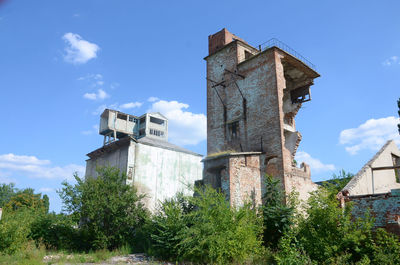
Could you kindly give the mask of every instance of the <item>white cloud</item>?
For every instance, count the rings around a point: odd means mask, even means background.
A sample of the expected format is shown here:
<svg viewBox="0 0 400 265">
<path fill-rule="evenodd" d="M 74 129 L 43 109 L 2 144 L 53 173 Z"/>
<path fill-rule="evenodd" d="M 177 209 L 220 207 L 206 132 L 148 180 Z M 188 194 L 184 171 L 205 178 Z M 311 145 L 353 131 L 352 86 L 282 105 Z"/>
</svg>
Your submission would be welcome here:
<svg viewBox="0 0 400 265">
<path fill-rule="evenodd" d="M 313 171 L 318 172 L 331 171 L 335 170 L 335 166 L 332 164 L 326 164 L 322 163 L 319 159 L 311 157 L 311 155 L 303 151 L 298 151 L 295 158 L 299 163 L 304 162 L 310 166 L 312 172 Z"/>
<path fill-rule="evenodd" d="M 97 92 L 93 93 L 86 93 L 82 96 L 85 98 L 91 100 L 102 100 L 109 97 L 109 94 L 107 93 L 102 89 L 98 89 Z"/>
<path fill-rule="evenodd" d="M 390 66 L 394 64 L 400 63 L 399 59 L 400 59 L 398 56 L 393 56 L 385 60 L 382 64 L 385 66 Z"/>
<path fill-rule="evenodd" d="M 121 104 L 115 103 L 107 105 L 105 104 L 100 105 L 97 109 L 92 112 L 93 115 L 99 115 L 106 109 L 118 110 L 119 111 L 122 109 L 130 109 L 138 107 L 140 107 L 144 104 L 140 102 L 130 102 L 119 105 Z"/>
<path fill-rule="evenodd" d="M 8 153 L 10 154 L 6 154 L 0 155 L 0 163 L 4 163 L 23 164 L 41 165 L 45 165 L 50 164 L 50 161 L 48 160 L 40 160 L 38 159 L 34 156 L 28 156 L 22 155 L 22 156 L 11 154 L 13 153 Z"/>
<path fill-rule="evenodd" d="M 100 49 L 98 45 L 94 43 L 91 43 L 83 39 L 80 35 L 72 33 L 67 33 L 61 38 L 67 43 L 67 47 L 65 49 L 66 54 L 64 56 L 64 61 L 75 64 L 83 64 L 87 62 L 92 59 L 97 57 L 97 53 Z"/>
<path fill-rule="evenodd" d="M 43 187 L 39 189 L 39 192 L 52 192 L 55 190 L 52 188 L 47 187 Z"/>
<path fill-rule="evenodd" d="M 123 109 L 130 109 L 138 107 L 141 107 L 143 103 L 139 102 L 131 102 L 127 103 L 120 105 L 120 108 Z"/>
<path fill-rule="evenodd" d="M 19 155 L 11 154 L 4 154 L 6 155 L 1 155 L 0 166 L 1 171 L 8 175 L 12 176 L 17 173 L 29 177 L 33 178 L 56 179 L 66 179 L 73 180 L 73 172 L 78 172 L 79 176 L 84 176 L 85 167 L 80 165 L 71 164 L 64 166 L 51 166 L 51 162 L 48 160 L 41 160 L 34 156 Z"/>
<path fill-rule="evenodd" d="M 81 134 L 85 135 L 89 135 L 93 134 L 98 133 L 99 129 L 99 125 L 95 124 L 97 125 L 93 125 L 91 130 L 86 130 L 81 132 Z"/>
<path fill-rule="evenodd" d="M 168 136 L 170 141 L 176 144 L 181 145 L 195 145 L 202 141 L 206 139 L 207 135 L 206 128 L 206 116 L 201 113 L 197 114 L 184 110 L 189 108 L 189 105 L 175 101 L 170 101 L 158 100 L 152 104 L 152 106 L 149 112 L 159 112 L 164 115 L 168 118 L 169 126 Z"/>
<path fill-rule="evenodd" d="M 106 109 L 120 110 L 119 109 L 119 107 L 117 103 L 113 103 L 115 104 L 111 104 L 109 105 L 103 104 L 97 107 L 92 113 L 94 115 L 98 115 L 102 114 L 102 112 Z"/>
<path fill-rule="evenodd" d="M 389 117 L 377 119 L 372 119 L 368 120 L 356 128 L 346 129 L 341 131 L 339 141 L 341 145 L 346 145 L 345 150 L 352 155 L 356 155 L 359 151 L 364 149 L 376 151 L 380 149 L 387 140 L 394 139 L 397 144 L 400 144 L 400 136 L 398 133 L 397 124 L 399 123 L 399 119 L 393 116 L 389 116 Z"/>
<path fill-rule="evenodd" d="M 155 97 L 150 97 L 146 100 L 149 102 L 154 102 L 159 100 L 159 98 Z"/>
<path fill-rule="evenodd" d="M 87 80 L 93 81 L 93 80 L 97 82 L 97 81 L 101 81 L 102 83 L 103 77 L 101 74 L 87 74 L 87 75 L 80 77 L 76 80 L 80 81 Z"/>
</svg>

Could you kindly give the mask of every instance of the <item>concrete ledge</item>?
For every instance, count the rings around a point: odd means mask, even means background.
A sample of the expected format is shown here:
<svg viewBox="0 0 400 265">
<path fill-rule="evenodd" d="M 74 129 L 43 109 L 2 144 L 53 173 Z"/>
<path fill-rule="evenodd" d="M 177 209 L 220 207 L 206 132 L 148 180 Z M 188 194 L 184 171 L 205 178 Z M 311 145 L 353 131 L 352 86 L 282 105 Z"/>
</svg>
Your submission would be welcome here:
<svg viewBox="0 0 400 265">
<path fill-rule="evenodd" d="M 217 159 L 225 157 L 236 156 L 245 156 L 256 155 L 260 155 L 264 153 L 260 152 L 236 152 L 228 153 L 230 152 L 225 153 L 221 152 L 221 154 L 212 155 L 212 154 L 206 157 L 202 160 L 202 162 L 210 160 Z"/>
</svg>

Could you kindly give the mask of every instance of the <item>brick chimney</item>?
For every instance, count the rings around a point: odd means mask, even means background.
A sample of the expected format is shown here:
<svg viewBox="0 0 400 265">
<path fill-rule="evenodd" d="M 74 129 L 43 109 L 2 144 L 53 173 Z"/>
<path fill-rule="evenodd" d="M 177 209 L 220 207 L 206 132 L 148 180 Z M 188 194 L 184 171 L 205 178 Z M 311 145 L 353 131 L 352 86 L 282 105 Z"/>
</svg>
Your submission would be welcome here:
<svg viewBox="0 0 400 265">
<path fill-rule="evenodd" d="M 209 54 L 212 54 L 226 45 L 235 40 L 239 40 L 243 42 L 245 42 L 245 41 L 231 33 L 225 28 L 222 29 L 222 30 L 212 35 L 208 35 L 209 45 Z"/>
</svg>

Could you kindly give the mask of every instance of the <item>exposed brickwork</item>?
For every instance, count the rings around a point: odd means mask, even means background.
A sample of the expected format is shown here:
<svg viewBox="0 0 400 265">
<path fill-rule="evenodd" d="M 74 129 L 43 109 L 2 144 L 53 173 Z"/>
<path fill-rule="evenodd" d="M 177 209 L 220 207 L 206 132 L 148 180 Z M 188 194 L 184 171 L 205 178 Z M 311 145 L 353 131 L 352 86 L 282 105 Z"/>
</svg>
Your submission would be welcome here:
<svg viewBox="0 0 400 265">
<path fill-rule="evenodd" d="M 205 165 L 203 179 L 203 183 L 211 185 L 214 187 L 219 188 L 226 194 L 228 199 L 232 207 L 240 206 L 247 202 L 257 205 L 261 203 L 262 193 L 262 177 L 260 169 L 260 153 L 233 153 L 209 158 L 205 161 Z"/>
<path fill-rule="evenodd" d="M 222 152 L 260 152 L 258 160 L 258 173 L 261 177 L 266 173 L 282 180 L 285 191 L 289 192 L 294 189 L 300 192 L 301 198 L 306 198 L 309 191 L 315 188 L 315 184 L 311 182 L 309 170 L 299 169 L 293 165 L 294 156 L 301 139 L 300 133 L 296 131 L 294 118 L 302 104 L 298 102 L 294 102 L 291 98 L 291 91 L 303 86 L 309 87 L 318 74 L 295 58 L 278 48 L 274 47 L 260 52 L 224 29 L 209 37 L 209 47 L 210 55 L 206 57 L 207 65 L 207 155 Z M 253 169 L 236 158 L 232 160 L 225 158 L 225 168 L 229 168 L 227 163 L 237 169 L 226 172 L 232 180 L 231 174 L 240 174 L 241 183 L 245 179 L 252 179 Z M 248 190 L 256 190 L 262 188 L 260 177 L 256 182 L 249 182 Z M 229 185 L 232 203 L 232 192 L 238 198 L 236 185 Z M 216 161 L 205 160 L 205 171 L 212 166 L 207 165 Z"/>
<path fill-rule="evenodd" d="M 387 230 L 400 236 L 400 189 L 395 189 L 397 190 L 393 190 L 389 193 L 371 195 L 355 196 L 351 196 L 343 197 L 343 199 L 346 203 L 350 201 L 354 203 L 353 212 L 354 217 L 363 217 L 368 209 L 371 215 L 375 218 L 375 227 L 385 228 Z"/>
</svg>

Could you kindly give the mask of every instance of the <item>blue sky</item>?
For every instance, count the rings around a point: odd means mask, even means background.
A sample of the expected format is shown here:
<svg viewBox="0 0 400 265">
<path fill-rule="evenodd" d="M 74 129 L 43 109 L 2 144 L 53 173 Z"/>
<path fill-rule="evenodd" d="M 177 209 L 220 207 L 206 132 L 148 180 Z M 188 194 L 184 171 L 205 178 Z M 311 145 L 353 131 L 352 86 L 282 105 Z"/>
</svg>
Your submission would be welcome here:
<svg viewBox="0 0 400 265">
<path fill-rule="evenodd" d="M 51 210 L 60 211 L 61 204 L 55 191 L 64 179 L 71 180 L 73 171 L 83 172 L 87 153 L 101 146 L 102 138 L 96 132 L 101 110 L 106 106 L 139 115 L 149 110 L 160 111 L 170 117 L 170 140 L 196 152 L 206 154 L 205 116 L 206 112 L 206 71 L 204 58 L 208 52 L 207 36 L 225 27 L 251 44 L 258 45 L 274 37 L 286 43 L 314 63 L 321 76 L 312 88 L 312 102 L 306 102 L 296 118 L 297 129 L 302 133 L 303 139 L 299 147 L 298 160 L 304 160 L 310 164 L 314 181 L 326 179 L 342 168 L 355 174 L 386 140 L 393 138 L 400 144 L 395 125 L 398 121 L 396 99 L 400 97 L 400 1 L 386 1 L 375 4 L 371 1 L 270 1 L 105 1 L 101 0 L 37 1 L 2 0 L 0 4 L 0 93 L 1 118 L 0 157 L 0 182 L 14 182 L 18 188 L 32 187 L 50 196 Z"/>
</svg>

